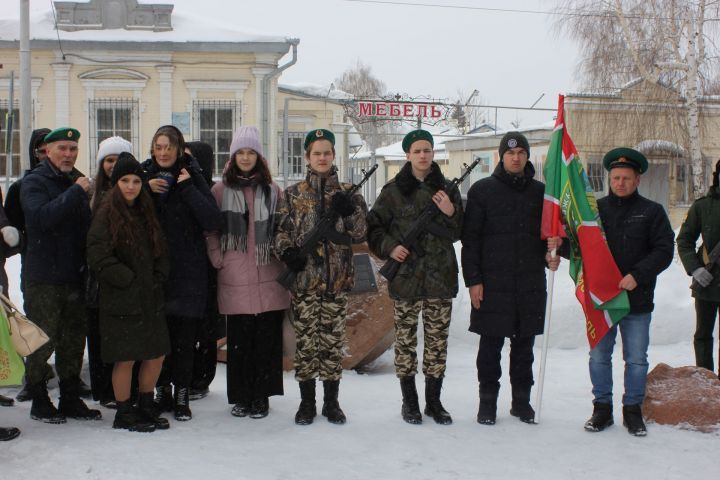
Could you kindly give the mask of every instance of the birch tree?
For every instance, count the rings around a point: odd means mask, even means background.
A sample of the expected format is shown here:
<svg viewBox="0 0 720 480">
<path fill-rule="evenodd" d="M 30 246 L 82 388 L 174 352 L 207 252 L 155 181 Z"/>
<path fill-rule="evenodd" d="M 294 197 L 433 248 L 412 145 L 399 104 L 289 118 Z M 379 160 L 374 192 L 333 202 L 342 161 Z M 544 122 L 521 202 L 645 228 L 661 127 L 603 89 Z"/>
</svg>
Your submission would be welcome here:
<svg viewBox="0 0 720 480">
<path fill-rule="evenodd" d="M 562 0 L 556 11 L 561 16 L 556 25 L 560 32 L 579 42 L 583 58 L 579 67 L 586 87 L 596 90 L 615 89 L 638 77 L 659 85 L 670 87 L 679 93 L 683 106 L 683 121 L 687 134 L 687 140 L 692 172 L 694 197 L 698 198 L 706 192 L 706 178 L 701 149 L 701 134 L 699 120 L 699 99 L 706 89 L 717 83 L 717 27 L 720 14 L 720 0 Z"/>
</svg>

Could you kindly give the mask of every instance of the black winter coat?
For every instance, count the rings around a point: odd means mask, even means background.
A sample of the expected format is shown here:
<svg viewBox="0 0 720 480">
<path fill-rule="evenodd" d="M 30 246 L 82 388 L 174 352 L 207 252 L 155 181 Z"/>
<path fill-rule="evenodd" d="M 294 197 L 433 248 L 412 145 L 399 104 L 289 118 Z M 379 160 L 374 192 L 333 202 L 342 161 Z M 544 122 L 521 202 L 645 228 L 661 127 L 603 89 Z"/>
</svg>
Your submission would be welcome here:
<svg viewBox="0 0 720 480">
<path fill-rule="evenodd" d="M 472 308 L 470 331 L 483 335 L 498 337 L 526 337 L 541 334 L 543 330 L 546 300 L 545 255 L 547 251 L 547 242 L 540 239 L 540 231 L 544 190 L 544 184 L 533 179 L 535 169 L 528 161 L 523 177 L 513 176 L 507 173 L 501 162 L 490 177 L 477 181 L 468 192 L 463 229 L 461 262 L 466 286 L 483 284 L 484 297 L 479 310 Z"/>
<path fill-rule="evenodd" d="M 55 169 L 48 161 L 43 161 L 23 179 L 21 190 L 21 201 L 26 223 L 26 256 L 23 266 L 23 284 L 82 285 L 86 267 L 85 258 L 86 237 L 90 221 L 90 211 L 88 195 L 75 181 L 82 174 L 75 169 L 69 174 L 64 174 Z"/>
<path fill-rule="evenodd" d="M 208 291 L 208 261 L 205 240 L 204 231 L 220 230 L 221 214 L 197 163 L 192 158 L 182 157 L 175 164 L 187 169 L 192 178 L 180 183 L 175 183 L 166 195 L 152 193 L 159 219 L 167 241 L 171 266 L 169 278 L 165 285 L 166 315 L 201 318 L 205 315 Z M 154 178 L 161 169 L 151 158 L 142 164 L 150 177 Z"/>
<path fill-rule="evenodd" d="M 605 197 L 598 201 L 598 207 L 609 248 L 622 275 L 632 274 L 638 286 L 628 293 L 632 313 L 645 313 L 652 312 L 654 308 L 654 292 L 657 276 L 670 265 L 673 257 L 674 241 L 674 234 L 667 215 L 661 205 L 645 198 L 636 191 L 628 197 L 618 197 L 611 192 Z"/>
</svg>

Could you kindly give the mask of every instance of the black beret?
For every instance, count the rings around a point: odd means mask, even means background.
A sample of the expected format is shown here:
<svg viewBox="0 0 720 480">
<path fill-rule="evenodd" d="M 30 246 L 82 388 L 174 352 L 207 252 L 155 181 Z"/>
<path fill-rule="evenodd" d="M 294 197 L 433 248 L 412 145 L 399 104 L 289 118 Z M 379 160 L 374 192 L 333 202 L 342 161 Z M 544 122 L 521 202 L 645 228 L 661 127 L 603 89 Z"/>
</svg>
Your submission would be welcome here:
<svg viewBox="0 0 720 480">
<path fill-rule="evenodd" d="M 638 151 L 630 148 L 620 147 L 610 151 L 603 157 L 603 165 L 605 169 L 609 171 L 614 168 L 619 167 L 632 168 L 642 174 L 646 172 L 648 168 L 648 163 L 646 157 Z"/>
<path fill-rule="evenodd" d="M 310 144 L 315 141 L 320 139 L 327 140 L 334 146 L 335 144 L 335 138 L 334 134 L 330 130 L 324 129 L 316 129 L 318 130 L 313 130 L 307 133 L 305 138 L 304 145 L 304 149 L 307 150 Z"/>
<path fill-rule="evenodd" d="M 57 141 L 61 141 L 65 140 L 70 141 L 79 141 L 80 135 L 79 131 L 73 128 L 67 127 L 62 127 L 51 131 L 44 137 L 44 143 L 48 144 Z"/>
<path fill-rule="evenodd" d="M 425 140 L 429 142 L 432 147 L 434 147 L 434 140 L 432 135 L 426 130 L 418 129 L 419 130 L 414 130 L 406 134 L 402 142 L 402 147 L 403 151 L 407 153 L 410 149 L 413 143 L 420 140 Z"/>
</svg>

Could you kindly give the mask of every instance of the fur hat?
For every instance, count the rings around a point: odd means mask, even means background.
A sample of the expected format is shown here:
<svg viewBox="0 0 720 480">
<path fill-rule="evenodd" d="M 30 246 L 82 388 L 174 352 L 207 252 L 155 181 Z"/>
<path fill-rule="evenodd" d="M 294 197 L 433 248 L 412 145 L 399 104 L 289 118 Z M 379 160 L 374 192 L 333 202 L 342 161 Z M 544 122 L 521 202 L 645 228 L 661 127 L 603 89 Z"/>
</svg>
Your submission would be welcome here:
<svg viewBox="0 0 720 480">
<path fill-rule="evenodd" d="M 101 160 L 110 155 L 118 155 L 123 152 L 132 153 L 132 145 L 130 142 L 119 136 L 112 136 L 100 142 L 97 153 L 97 160 Z"/>
<path fill-rule="evenodd" d="M 253 126 L 242 126 L 235 133 L 230 147 L 231 158 L 234 157 L 235 153 L 241 149 L 245 148 L 249 148 L 255 151 L 258 155 L 263 156 L 262 146 L 259 139 L 259 130 Z"/>
</svg>

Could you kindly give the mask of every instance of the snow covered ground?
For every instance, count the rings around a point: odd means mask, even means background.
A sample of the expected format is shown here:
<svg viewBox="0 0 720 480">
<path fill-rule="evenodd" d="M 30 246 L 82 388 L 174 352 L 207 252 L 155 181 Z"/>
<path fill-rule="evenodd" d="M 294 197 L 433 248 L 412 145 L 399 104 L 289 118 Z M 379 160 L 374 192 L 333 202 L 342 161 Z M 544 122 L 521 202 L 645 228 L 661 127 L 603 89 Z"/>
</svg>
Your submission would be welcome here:
<svg viewBox="0 0 720 480">
<path fill-rule="evenodd" d="M 400 418 L 400 389 L 393 371 L 391 352 L 387 352 L 364 373 L 346 372 L 341 385 L 340 401 L 349 421 L 345 426 L 331 425 L 321 416 L 310 426 L 298 427 L 292 422 L 300 396 L 292 374 L 285 374 L 285 396 L 271 398 L 270 416 L 259 420 L 231 417 L 225 396 L 225 367 L 221 363 L 209 397 L 192 403 L 193 421 L 182 423 L 171 420 L 171 430 L 144 435 L 111 429 L 113 411 L 103 409 L 102 422 L 70 422 L 65 425 L 48 425 L 30 420 L 28 402 L 9 408 L 0 407 L 0 425 L 16 425 L 23 431 L 20 438 L 0 445 L 0 479 L 101 479 L 105 480 L 230 478 L 235 479 L 473 479 L 522 478 L 549 479 L 716 479 L 719 472 L 720 433 L 707 434 L 651 424 L 647 438 L 632 438 L 620 424 L 596 435 L 584 431 L 582 425 L 591 412 L 590 384 L 587 373 L 587 350 L 582 318 L 565 265 L 556 276 L 554 304 L 541 423 L 528 426 L 509 416 L 510 390 L 506 376 L 502 380 L 497 425 L 489 427 L 476 424 L 477 390 L 475 367 L 477 336 L 468 332 L 469 300 L 464 288 L 455 302 L 443 399 L 455 422 L 450 426 L 440 426 L 428 419 L 420 426 L 407 425 Z M 694 325 L 694 312 L 688 289 L 688 279 L 677 260 L 659 279 L 652 329 L 651 368 L 661 361 L 676 367 L 695 363 L 691 341 Z M 622 393 L 622 361 L 615 361 L 616 410 Z M 7 265 L 12 283 L 17 286 L 17 257 Z M 542 337 L 537 337 L 536 370 L 539 362 Z M 17 388 L 3 388 L 0 393 L 14 396 Z M 21 300 L 15 289 L 12 298 Z"/>
</svg>

